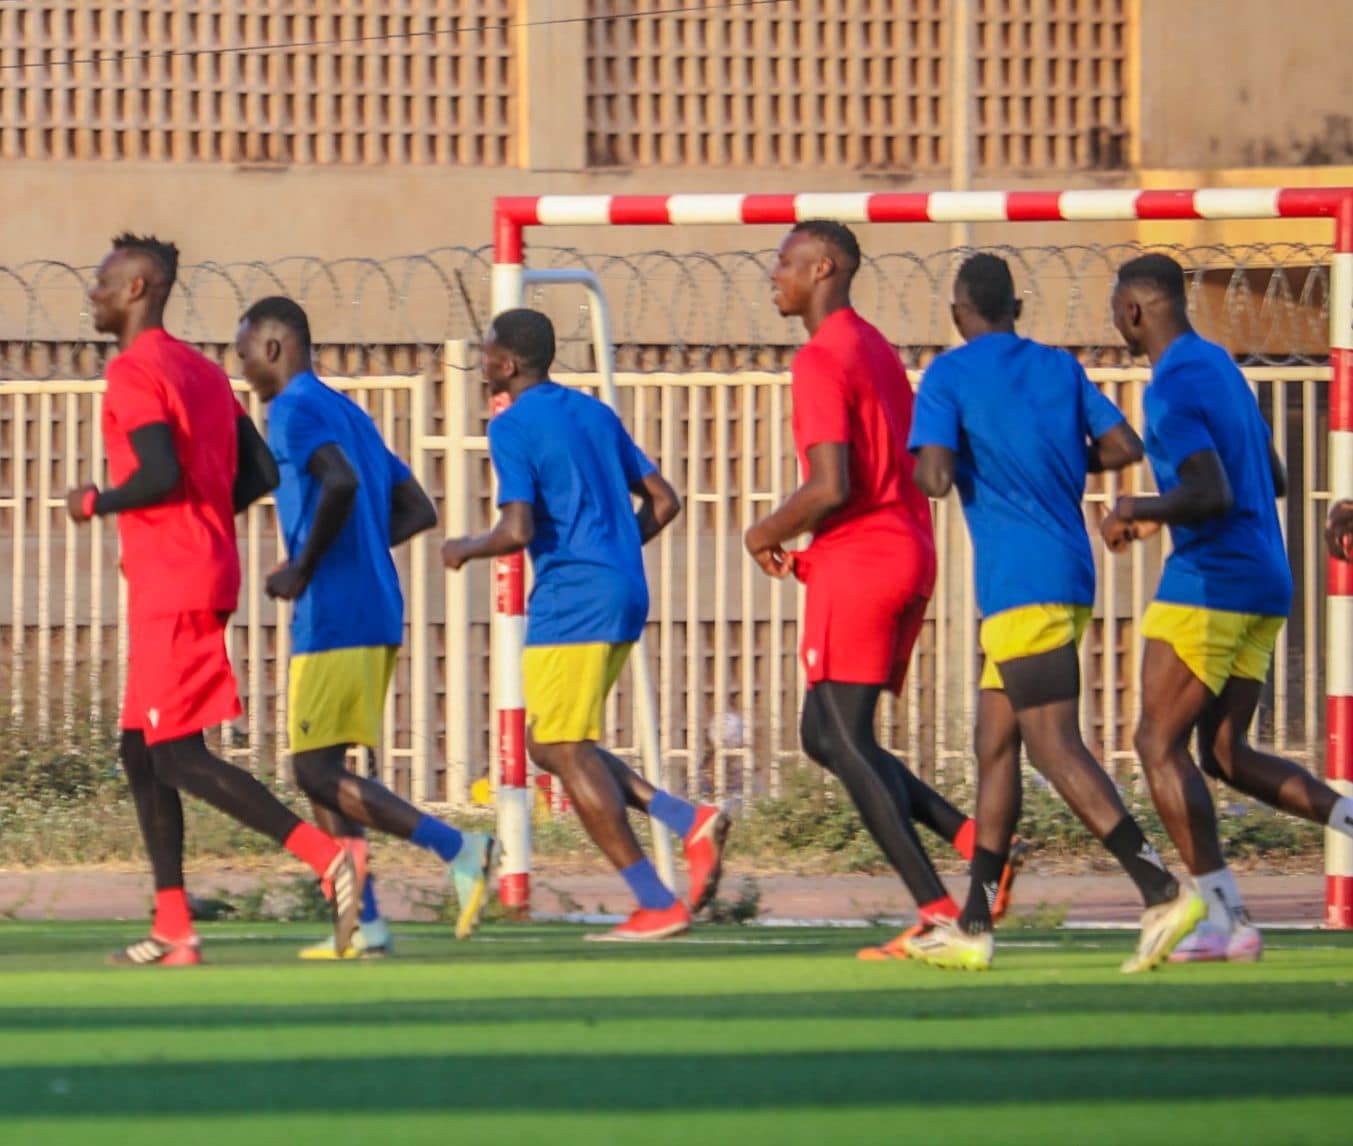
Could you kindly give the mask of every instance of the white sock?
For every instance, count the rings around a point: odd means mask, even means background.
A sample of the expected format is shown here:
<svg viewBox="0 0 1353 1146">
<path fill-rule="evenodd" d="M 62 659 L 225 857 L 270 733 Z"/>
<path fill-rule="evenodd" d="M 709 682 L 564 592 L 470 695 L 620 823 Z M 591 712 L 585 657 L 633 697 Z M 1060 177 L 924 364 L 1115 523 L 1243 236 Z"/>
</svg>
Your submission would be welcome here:
<svg viewBox="0 0 1353 1146">
<path fill-rule="evenodd" d="M 1196 876 L 1196 883 L 1208 906 L 1208 922 L 1216 928 L 1229 933 L 1238 925 L 1248 923 L 1249 915 L 1231 869 L 1224 866 L 1216 871 Z"/>
<path fill-rule="evenodd" d="M 1328 821 L 1328 827 L 1347 836 L 1353 837 L 1353 797 L 1343 796 L 1337 800 Z"/>
</svg>

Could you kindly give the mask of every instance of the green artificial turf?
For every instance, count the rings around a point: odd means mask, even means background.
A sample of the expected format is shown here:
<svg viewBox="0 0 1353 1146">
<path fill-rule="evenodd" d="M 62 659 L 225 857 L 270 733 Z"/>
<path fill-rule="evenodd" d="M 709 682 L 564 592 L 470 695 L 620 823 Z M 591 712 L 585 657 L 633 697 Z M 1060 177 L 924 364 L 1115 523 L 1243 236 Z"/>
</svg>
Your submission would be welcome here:
<svg viewBox="0 0 1353 1146">
<path fill-rule="evenodd" d="M 316 930 L 298 925 L 208 925 L 203 931 L 209 966 L 175 970 L 109 969 L 99 963 L 105 951 L 138 935 L 125 924 L 0 922 L 0 1130 L 6 1143 L 137 1144 L 482 1144 L 513 1141 L 541 1146 L 648 1144 L 1039 1143 L 1346 1143 L 1353 1139 L 1353 937 L 1315 932 L 1271 932 L 1265 962 L 1255 965 L 1169 967 L 1145 977 L 1118 974 L 1133 936 L 1109 932 L 1013 933 L 999 945 L 997 967 L 982 976 L 854 960 L 854 949 L 887 933 L 856 930 L 709 928 L 662 946 L 587 945 L 576 927 L 498 925 L 459 945 L 433 925 L 402 926 L 398 957 L 358 963 L 300 964 L 294 950 Z"/>
</svg>

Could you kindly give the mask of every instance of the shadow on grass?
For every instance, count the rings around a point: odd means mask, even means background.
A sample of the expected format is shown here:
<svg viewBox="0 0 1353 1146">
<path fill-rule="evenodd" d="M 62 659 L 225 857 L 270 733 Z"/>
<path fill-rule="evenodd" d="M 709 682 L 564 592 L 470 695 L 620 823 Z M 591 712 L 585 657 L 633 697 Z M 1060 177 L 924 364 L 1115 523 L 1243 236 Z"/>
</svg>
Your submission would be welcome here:
<svg viewBox="0 0 1353 1146">
<path fill-rule="evenodd" d="M 63 1067 L 14 1067 L 0 1074 L 0 1114 L 27 1117 L 154 1115 L 232 1116 L 263 1109 L 273 1114 L 387 1112 L 677 1112 L 924 1104 L 940 1094 L 962 1095 L 969 1106 L 1071 1102 L 1344 1096 L 1349 1092 L 1346 1046 L 1290 1047 L 1279 1056 L 1262 1048 L 1215 1047 L 1203 1052 L 1166 1048 L 983 1052 L 943 1051 L 616 1055 L 536 1054 L 485 1056 L 467 1052 L 435 1057 L 378 1057 L 194 1063 L 74 1064 Z"/>
</svg>

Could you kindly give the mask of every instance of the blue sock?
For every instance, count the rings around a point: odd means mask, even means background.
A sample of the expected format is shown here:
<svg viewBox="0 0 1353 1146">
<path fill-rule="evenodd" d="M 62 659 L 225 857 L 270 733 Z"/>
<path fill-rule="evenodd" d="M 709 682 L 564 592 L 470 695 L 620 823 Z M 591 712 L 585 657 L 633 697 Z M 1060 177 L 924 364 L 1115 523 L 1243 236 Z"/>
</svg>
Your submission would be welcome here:
<svg viewBox="0 0 1353 1146">
<path fill-rule="evenodd" d="M 380 914 L 374 890 L 374 878 L 368 874 L 363 890 L 362 905 L 358 921 L 362 924 L 370 924 L 379 918 Z"/>
<path fill-rule="evenodd" d="M 437 854 L 443 862 L 450 863 L 460 852 L 463 842 L 462 833 L 432 816 L 422 815 L 411 837 L 411 843 Z"/>
<path fill-rule="evenodd" d="M 652 864 L 646 857 L 619 872 L 630 888 L 641 908 L 659 910 L 671 907 L 676 901 L 672 893 L 662 882 Z"/>
<path fill-rule="evenodd" d="M 683 838 L 690 832 L 694 825 L 697 813 L 696 807 L 686 801 L 660 790 L 652 797 L 648 809 L 649 816 Z"/>
</svg>

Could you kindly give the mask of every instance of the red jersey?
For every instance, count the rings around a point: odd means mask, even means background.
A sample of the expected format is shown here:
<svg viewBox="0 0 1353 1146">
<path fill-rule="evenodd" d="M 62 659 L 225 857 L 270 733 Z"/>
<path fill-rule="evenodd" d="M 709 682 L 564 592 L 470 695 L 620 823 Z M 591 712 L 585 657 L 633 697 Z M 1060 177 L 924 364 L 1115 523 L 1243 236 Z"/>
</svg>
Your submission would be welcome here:
<svg viewBox="0 0 1353 1146">
<path fill-rule="evenodd" d="M 928 499 L 913 482 L 914 460 L 908 450 L 914 398 L 906 372 L 895 350 L 876 328 L 848 308 L 831 313 L 795 357 L 792 367 L 793 433 L 802 473 L 810 477 L 807 449 L 819 443 L 842 443 L 848 445 L 850 490 L 847 502 L 818 525 L 810 549 L 817 551 L 859 541 L 873 547 L 920 542 L 933 551 L 933 527 Z"/>
<path fill-rule="evenodd" d="M 180 469 L 180 482 L 167 499 L 155 505 L 118 514 L 122 569 L 128 581 L 130 613 L 142 615 L 203 611 L 234 611 L 240 587 L 240 566 L 235 534 L 233 491 L 237 468 L 237 420 L 244 413 L 223 370 L 198 352 L 160 329 L 142 332 L 126 350 L 109 361 L 101 427 L 113 485 L 121 485 L 139 466 L 128 437 L 136 430 L 155 423 L 169 424 Z"/>
</svg>

